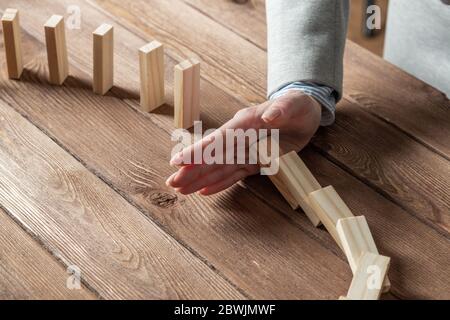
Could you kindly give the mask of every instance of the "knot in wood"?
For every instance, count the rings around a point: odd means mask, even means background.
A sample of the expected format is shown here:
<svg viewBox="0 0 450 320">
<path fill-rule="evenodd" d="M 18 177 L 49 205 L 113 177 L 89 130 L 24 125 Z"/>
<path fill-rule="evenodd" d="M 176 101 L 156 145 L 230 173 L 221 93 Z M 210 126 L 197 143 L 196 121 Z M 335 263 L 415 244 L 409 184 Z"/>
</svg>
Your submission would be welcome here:
<svg viewBox="0 0 450 320">
<path fill-rule="evenodd" d="M 150 199 L 152 204 L 162 208 L 168 208 L 172 207 L 178 202 L 178 198 L 177 195 L 168 193 L 166 192 L 156 192 L 152 194 L 151 193 Z"/>
</svg>

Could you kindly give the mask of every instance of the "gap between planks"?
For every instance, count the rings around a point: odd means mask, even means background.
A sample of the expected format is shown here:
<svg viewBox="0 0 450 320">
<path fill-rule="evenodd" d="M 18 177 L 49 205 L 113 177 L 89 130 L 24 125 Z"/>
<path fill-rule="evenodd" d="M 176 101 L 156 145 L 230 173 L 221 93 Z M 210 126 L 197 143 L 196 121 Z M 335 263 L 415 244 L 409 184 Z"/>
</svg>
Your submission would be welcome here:
<svg viewBox="0 0 450 320">
<path fill-rule="evenodd" d="M 339 162 L 341 168 L 344 167 L 348 168 L 347 172 L 349 172 L 356 177 L 356 172 L 351 170 L 348 166 L 345 161 L 339 160 L 338 157 L 328 154 L 328 159 L 334 159 L 333 163 Z M 410 213 L 415 211 L 414 207 L 407 209 L 404 205 L 400 205 L 401 202 L 396 201 L 393 197 L 389 198 L 385 198 L 389 201 L 393 202 Z M 128 21 L 123 22 L 120 20 L 121 25 L 125 25 L 126 29 L 134 31 L 132 33 L 143 34 L 136 30 L 136 26 L 131 25 L 131 27 L 129 27 L 131 23 Z M 94 1 L 88 1 L 92 6 L 97 9 L 100 7 L 100 11 L 112 16 L 109 12 L 93 2 Z M 441 227 L 436 223 L 435 225 L 427 224 L 428 226 L 432 226 L 432 228 L 436 230 Z M 368 184 L 363 180 L 359 180 L 366 184 L 373 189 L 373 184 Z M 150 29 L 154 27 L 146 23 L 145 27 Z M 426 217 L 418 219 L 424 223 L 427 218 Z M 216 19 L 212 19 L 208 16 L 212 21 L 219 24 Z M 361 176 L 357 176 L 358 179 L 365 178 Z M 380 189 L 374 189 L 374 191 L 379 192 Z M 419 201 L 419 205 L 423 205 L 423 203 Z M 440 233 L 444 232 L 446 230 L 440 230 Z M 367 110 L 363 109 L 362 112 L 367 112 Z M 419 192 L 419 195 L 423 196 L 424 195 Z M 414 217 L 418 217 L 417 215 L 413 214 Z M 398 200 L 402 202 L 402 199 Z M 422 145 L 421 143 L 417 145 Z M 245 102 L 245 100 L 241 100 Z M 382 194 L 383 196 L 386 194 Z M 380 188 L 382 187 L 377 187 Z"/>
<path fill-rule="evenodd" d="M 42 127 L 36 123 L 25 114 L 24 114 L 19 110 L 11 106 L 7 103 L 0 99 L 3 103 L 16 112 L 27 121 L 55 143 L 55 144 L 72 157 L 107 186 L 115 192 L 119 197 L 123 199 L 132 206 L 146 219 L 153 223 L 165 233 L 192 254 L 193 256 L 206 265 L 209 269 L 220 277 L 247 299 L 252 299 L 245 291 L 230 280 L 216 267 L 196 251 L 184 241 L 180 239 L 171 232 L 157 220 L 150 215 L 145 213 L 147 210 L 135 202 L 126 192 L 122 191 L 110 181 L 98 170 L 92 167 L 81 158 L 67 148 L 55 137 Z M 22 224 L 5 208 L 2 209 L 9 214 L 8 215 L 20 225 L 23 230 L 37 241 L 56 259 L 66 266 L 66 264 L 56 256 L 51 251 L 47 250 L 47 246 L 39 239 L 39 237 L 29 230 Z M 85 283 L 83 279 L 83 284 L 90 290 L 95 293 L 98 297 L 103 298 L 89 283 Z M 145 112 L 139 111 L 139 105 L 137 102 L 137 107 L 133 108 L 128 105 L 131 109 L 139 113 L 142 114 Z M 122 101 L 119 97 L 118 99 Z"/>
</svg>

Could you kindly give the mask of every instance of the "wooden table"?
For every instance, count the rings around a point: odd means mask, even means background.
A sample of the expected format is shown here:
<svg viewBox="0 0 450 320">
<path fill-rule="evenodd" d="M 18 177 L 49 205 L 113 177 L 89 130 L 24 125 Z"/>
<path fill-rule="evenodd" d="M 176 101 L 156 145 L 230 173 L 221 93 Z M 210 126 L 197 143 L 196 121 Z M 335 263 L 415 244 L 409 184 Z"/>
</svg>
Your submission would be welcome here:
<svg viewBox="0 0 450 320">
<path fill-rule="evenodd" d="M 58 1 L 0 0 L 2 12 L 13 3 L 21 12 L 26 69 L 20 81 L 9 81 L 6 76 L 4 54 L 1 49 L 0 123 L 0 298 L 42 298 L 87 299 L 106 298 L 191 299 L 195 298 L 254 299 L 335 299 L 346 293 L 351 280 L 351 272 L 345 258 L 326 231 L 313 228 L 302 212 L 292 211 L 266 177 L 254 177 L 214 197 L 179 196 L 164 185 L 165 178 L 175 170 L 168 165 L 172 144 L 169 137 L 173 129 L 173 65 L 188 57 L 198 57 L 202 62 L 202 119 L 208 127 L 217 127 L 241 108 L 264 100 L 266 81 L 266 54 L 264 9 L 262 0 L 242 6 L 227 0 L 133 0 L 62 0 Z M 440 92 L 349 42 L 346 54 L 345 97 L 339 105 L 336 125 L 320 131 L 301 155 L 323 186 L 333 184 L 356 215 L 366 215 L 381 253 L 393 258 L 389 274 L 393 290 L 384 298 L 399 299 L 450 299 L 450 108 L 449 100 Z M 82 16 L 81 30 L 66 30 L 72 75 L 62 87 L 48 85 L 43 25 L 50 14 L 65 14 L 69 5 L 79 5 Z M 166 45 L 166 105 L 150 115 L 137 111 L 139 98 L 138 47 L 155 38 Z M 92 32 L 103 22 L 114 24 L 116 41 L 116 86 L 107 97 L 92 94 Z M 67 290 L 67 266 L 76 266 L 81 270 L 82 289 Z"/>
</svg>

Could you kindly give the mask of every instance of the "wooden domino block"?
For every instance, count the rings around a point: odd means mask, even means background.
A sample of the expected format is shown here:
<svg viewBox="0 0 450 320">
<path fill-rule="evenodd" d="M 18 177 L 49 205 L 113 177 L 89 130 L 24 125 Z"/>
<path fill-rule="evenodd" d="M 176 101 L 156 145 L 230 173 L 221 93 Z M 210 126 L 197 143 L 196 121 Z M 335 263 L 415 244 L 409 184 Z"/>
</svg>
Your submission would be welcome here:
<svg viewBox="0 0 450 320">
<path fill-rule="evenodd" d="M 7 66 L 8 76 L 11 79 L 19 79 L 22 73 L 23 69 L 22 51 L 21 44 L 21 38 L 20 27 L 19 14 L 18 10 L 14 9 L 6 9 L 2 18 L 2 22 L 4 39 L 4 45 L 5 49 Z"/>
<path fill-rule="evenodd" d="M 53 15 L 45 24 L 45 32 L 49 70 L 49 82 L 52 84 L 59 85 L 63 84 L 69 73 L 69 66 L 66 43 L 64 18 L 59 15 Z"/>
<path fill-rule="evenodd" d="M 354 217 L 351 211 L 336 191 L 333 186 L 328 186 L 328 187 L 315 191 L 309 194 L 310 204 L 316 214 L 330 234 L 339 246 L 343 249 L 338 235 L 336 229 L 337 224 L 339 219 L 351 217 Z"/>
<path fill-rule="evenodd" d="M 319 226 L 321 222 L 310 205 L 308 195 L 312 192 L 321 189 L 321 186 L 295 151 L 293 151 L 278 158 L 279 172 L 275 175 L 269 176 L 271 180 L 293 208 L 295 207 L 294 203 L 298 204 L 303 210 L 314 226 Z"/>
<path fill-rule="evenodd" d="M 336 229 L 339 238 L 353 274 L 356 272 L 358 262 L 363 252 L 367 252 L 375 254 L 379 254 L 379 253 L 374 240 L 372 236 L 367 222 L 365 216 L 360 216 L 356 217 L 353 217 L 341 219 L 337 222 Z M 383 284 L 383 292 L 389 291 L 391 285 L 388 277 L 387 276 Z"/>
<path fill-rule="evenodd" d="M 139 51 L 140 69 L 141 91 L 141 97 L 140 104 L 143 111 L 150 112 L 165 103 L 164 96 L 165 92 L 164 85 L 164 48 L 162 44 L 157 41 L 152 41 L 152 42 L 142 47 Z"/>
<path fill-rule="evenodd" d="M 381 286 L 388 270 L 390 262 L 390 258 L 372 253 L 368 252 L 364 252 L 358 261 L 358 264 L 346 297 L 349 300 L 379 300 L 381 293 Z"/>
<path fill-rule="evenodd" d="M 104 95 L 112 88 L 114 80 L 114 31 L 113 26 L 107 24 L 103 24 L 93 32 L 93 90 L 95 94 Z"/>
<path fill-rule="evenodd" d="M 194 59 L 189 59 L 175 66 L 174 105 L 175 103 L 175 127 L 187 129 L 193 126 L 195 121 L 200 120 L 200 63 Z"/>
</svg>

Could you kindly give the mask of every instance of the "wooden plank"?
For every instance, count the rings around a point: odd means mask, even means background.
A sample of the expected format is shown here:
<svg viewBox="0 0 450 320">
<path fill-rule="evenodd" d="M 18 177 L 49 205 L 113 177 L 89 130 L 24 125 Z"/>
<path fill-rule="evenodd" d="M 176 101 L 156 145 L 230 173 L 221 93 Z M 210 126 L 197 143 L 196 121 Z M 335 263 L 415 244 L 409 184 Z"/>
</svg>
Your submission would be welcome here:
<svg viewBox="0 0 450 320">
<path fill-rule="evenodd" d="M 313 210 L 335 241 L 342 250 L 343 248 L 339 236 L 336 230 L 336 226 L 340 218 L 354 217 L 351 211 L 336 191 L 333 186 L 329 186 L 310 193 L 309 194 L 309 202 Z"/>
<path fill-rule="evenodd" d="M 265 100 L 266 77 L 265 78 L 266 60 L 265 53 L 218 23 L 212 23 L 211 19 L 195 9 L 178 0 L 167 1 L 161 0 L 136 0 L 132 2 L 94 0 L 89 3 L 107 10 L 113 18 L 131 28 L 133 32 L 145 39 L 147 36 L 164 37 L 164 43 L 167 50 L 177 61 L 183 61 L 187 57 L 197 57 L 202 59 L 202 77 L 214 83 L 220 84 L 227 93 L 234 96 L 244 98 L 249 103 L 261 102 Z M 152 19 L 140 19 L 141 16 L 152 17 Z M 151 15 L 155 12 L 160 12 L 156 17 Z M 197 38 L 198 33 L 203 35 Z"/>
<path fill-rule="evenodd" d="M 235 288 L 179 243 L 160 229 L 155 223 L 146 217 L 38 129 L 1 101 L 0 106 L 0 130 L 2 137 L 0 144 L 0 202 L 5 209 L 56 256 L 67 265 L 75 265 L 80 269 L 82 277 L 103 298 L 146 299 L 221 298 L 243 298 Z"/>
<path fill-rule="evenodd" d="M 153 41 L 142 47 L 139 51 L 140 66 L 141 96 L 140 104 L 143 111 L 150 112 L 164 104 L 165 100 L 164 67 L 164 49 L 162 44 L 157 41 Z"/>
<path fill-rule="evenodd" d="M 349 300 L 378 300 L 381 295 L 381 288 L 388 269 L 389 270 L 390 258 L 378 255 L 372 253 L 364 252 L 358 262 L 358 266 L 346 297 Z"/>
<path fill-rule="evenodd" d="M 174 79 L 174 123 L 176 128 L 188 129 L 194 126 L 194 122 L 200 120 L 200 62 L 195 59 L 188 59 L 175 66 L 174 71 L 175 72 Z"/>
<path fill-rule="evenodd" d="M 348 42 L 344 60 L 346 64 L 352 66 L 346 69 L 346 75 L 344 79 L 344 94 L 347 99 L 355 103 L 363 109 L 369 112 L 374 116 L 404 132 L 415 140 L 448 159 L 450 159 L 450 145 L 449 141 L 450 127 L 446 124 L 450 123 L 450 100 L 443 93 L 406 72 L 350 42 Z M 371 76 L 367 76 L 369 72 Z"/>
<path fill-rule="evenodd" d="M 287 195 L 286 200 L 291 203 L 290 197 L 293 197 L 303 210 L 312 224 L 316 227 L 320 225 L 321 221 L 311 207 L 309 202 L 308 195 L 310 193 L 321 188 L 320 184 L 318 182 L 295 151 L 293 151 L 280 157 L 278 161 L 279 170 L 277 174 L 269 177 L 274 183 L 283 195 Z"/>
<path fill-rule="evenodd" d="M 326 150 L 326 154 L 345 166 L 361 179 L 391 200 L 407 210 L 411 214 L 445 234 L 450 230 L 450 216 L 446 213 L 450 211 L 450 180 L 449 161 L 427 148 L 391 126 L 365 112 L 359 107 L 344 99 L 340 105 L 341 110 L 337 124 L 327 129 L 324 134 L 315 136 L 313 144 L 322 150 Z"/>
<path fill-rule="evenodd" d="M 10 8 L 5 10 L 4 14 L 1 19 L 3 28 L 4 44 L 6 59 L 7 69 L 9 78 L 14 79 L 19 79 L 21 75 L 23 70 L 22 51 L 21 36 L 19 14 L 19 10 Z"/>
<path fill-rule="evenodd" d="M 342 218 L 337 221 L 336 230 L 339 239 L 353 273 L 355 274 L 358 266 L 358 262 L 364 252 L 367 252 L 375 254 L 379 254 L 377 247 L 373 238 L 365 216 L 360 216 L 356 217 Z M 383 283 L 383 292 L 386 292 L 390 290 L 391 284 L 387 275 Z"/>
<path fill-rule="evenodd" d="M 49 75 L 49 82 L 52 84 L 59 85 L 63 84 L 69 73 L 69 66 L 66 43 L 64 17 L 59 15 L 54 15 L 44 24 L 47 48 Z"/>
<path fill-rule="evenodd" d="M 346 98 L 356 103 L 374 115 L 395 126 L 435 151 L 450 158 L 450 144 L 448 140 L 450 133 L 450 114 L 447 110 L 450 106 L 450 100 L 442 93 L 403 71 L 357 45 L 348 40 L 344 58 L 345 71 L 344 82 L 344 94 Z M 253 0 L 244 5 L 237 5 L 231 1 L 221 0 L 212 2 L 207 0 L 183 0 L 188 4 L 212 18 L 262 49 L 266 51 L 266 25 L 264 0 Z"/>
<path fill-rule="evenodd" d="M 412 214 L 446 234 L 450 229 L 450 217 L 444 213 L 450 211 L 450 179 L 447 160 L 436 154 L 420 142 L 387 123 L 370 115 L 358 105 L 345 100 L 339 105 L 336 125 L 320 131 L 312 143 L 333 160 L 351 172 Z M 170 35 L 165 43 L 168 47 L 178 53 L 182 47 L 182 53 L 201 56 L 204 62 L 205 78 L 221 86 L 237 97 L 244 98 L 243 105 L 265 100 L 266 64 L 266 52 L 238 36 L 223 26 L 213 21 L 197 10 L 178 0 L 170 3 L 160 0 L 143 1 L 135 0 L 132 5 L 116 0 L 109 1 L 95 0 L 95 4 L 115 15 L 119 21 L 138 34 L 164 32 Z M 448 132 L 448 122 L 440 120 L 432 126 Z M 347 69 L 350 73 L 360 62 L 347 60 Z M 150 20 L 152 8 L 156 8 L 162 14 Z M 439 100 L 433 100 L 434 109 L 440 109 Z M 383 63 L 377 66 L 381 71 L 387 63 Z M 142 15 L 148 16 L 148 19 L 141 19 Z M 182 27 L 190 24 L 189 30 Z M 242 19 L 240 24 L 250 21 Z M 398 88 L 405 82 L 400 80 Z M 365 92 L 372 92 L 368 86 Z M 449 139 L 443 137 L 440 143 Z M 175 4 L 179 10 L 173 11 Z M 236 80 L 242 84 L 235 86 Z M 415 91 L 404 94 L 413 95 Z M 399 146 L 393 151 L 393 145 Z M 255 28 L 255 32 L 263 31 Z M 201 33 L 202 37 L 194 36 Z M 212 50 L 217 47 L 221 50 Z M 448 118 L 445 114 L 443 119 Z"/>
<path fill-rule="evenodd" d="M 163 187 L 163 177 L 171 173 L 170 169 L 163 168 L 157 173 L 147 167 L 148 163 L 168 162 L 170 152 L 156 148 L 148 139 L 160 139 L 160 135 L 153 128 L 152 122 L 170 133 L 173 128 L 171 110 L 165 107 L 143 119 L 128 111 L 109 98 L 102 105 L 93 99 L 96 108 L 67 105 L 58 101 L 78 99 L 78 93 L 84 93 L 82 83 L 91 81 L 86 75 L 92 72 L 92 58 L 79 49 L 91 42 L 89 33 L 77 33 L 68 46 L 77 54 L 72 57 L 82 72 L 75 75 L 81 82 L 69 92 L 53 92 L 53 103 L 47 108 L 42 100 L 29 103 L 29 96 L 41 96 L 41 89 L 2 81 L 2 98 L 41 126 L 95 170 L 102 173 L 104 179 L 115 187 L 190 245 L 217 268 L 251 293 L 251 297 L 310 298 L 335 298 L 349 287 L 350 277 L 345 277 L 344 281 L 334 279 L 334 272 L 345 274 L 348 266 L 337 259 L 330 261 L 330 254 L 340 255 L 326 231 L 313 228 L 304 216 L 290 209 L 264 176 L 248 179 L 245 190 L 237 187 L 217 197 L 205 201 L 195 198 L 175 197 Z M 395 257 L 391 278 L 395 295 L 407 299 L 448 299 L 448 279 L 450 270 L 443 267 L 448 259 L 449 241 L 430 227 L 422 223 L 363 183 L 315 152 L 309 149 L 302 153 L 302 157 L 323 185 L 333 184 L 354 212 L 366 212 L 375 238 L 379 240 L 379 250 Z M 117 51 L 117 83 L 121 90 L 113 90 L 114 94 L 132 105 L 137 106 L 139 83 L 134 75 L 139 72 L 134 50 L 147 42 L 118 27 L 115 34 L 129 45 Z M 202 118 L 205 126 L 215 127 L 230 117 L 243 105 L 242 101 L 228 95 L 207 81 L 202 81 Z M 40 19 L 48 15 L 50 4 L 62 11 L 69 2 L 49 3 L 35 8 L 35 15 L 28 15 L 25 29 L 38 39 L 42 39 L 41 33 L 36 30 Z M 83 19 L 87 29 L 96 27 L 89 21 L 103 21 L 107 18 L 78 3 L 83 9 Z M 261 200 L 277 208 L 283 220 L 268 212 L 260 202 L 255 206 L 248 192 L 251 188 Z M 166 74 L 168 87 L 173 89 L 173 67 L 176 54 L 168 50 Z M 33 60 L 31 73 L 27 74 L 27 79 L 38 81 L 35 75 L 40 76 L 42 61 Z M 83 134 L 78 139 L 79 132 L 96 132 L 102 126 L 102 133 L 96 135 L 98 144 L 91 141 L 92 135 Z M 292 276 L 288 279 L 280 275 L 279 270 L 292 264 L 296 267 L 286 272 Z M 141 24 L 139 18 L 137 25 L 149 35 L 163 36 Z M 309 241 L 310 236 L 327 246 L 326 252 Z M 247 243 L 252 252 L 243 257 L 241 243 Z M 205 209 L 201 213 L 196 208 L 214 205 L 212 212 Z M 28 43 L 29 52 L 39 52 L 39 48 Z M 84 119 L 100 119 L 104 119 L 95 125 Z M 29 1 L 19 1 L 22 8 L 29 8 Z M 223 209 L 224 204 L 229 204 L 234 213 Z M 264 265 L 269 251 L 271 266 Z M 332 266 L 333 274 L 329 274 L 325 265 Z M 108 117 L 111 111 L 117 112 L 117 117 Z M 203 238 L 213 239 L 206 245 Z M 129 12 L 123 11 L 124 17 L 130 17 Z M 133 164 L 129 162 L 130 157 L 136 160 Z M 325 280 L 319 275 L 325 275 L 330 278 Z M 256 211 L 261 213 L 257 215 L 248 214 Z M 286 225 L 286 217 L 292 226 Z M 328 285 L 316 284 L 328 281 Z M 73 111 L 80 113 L 74 118 Z M 227 261 L 222 260 L 224 255 L 228 257 Z M 299 256 L 291 257 L 292 252 Z"/>
<path fill-rule="evenodd" d="M 445 266 L 450 255 L 446 247 L 450 246 L 450 241 L 431 227 L 422 223 L 414 217 L 348 173 L 315 152 L 311 148 L 307 148 L 299 154 L 303 160 L 311 169 L 314 175 L 322 185 L 334 184 L 337 191 L 342 197 L 353 213 L 364 213 L 368 221 L 379 251 L 393 258 L 389 276 L 392 283 L 391 293 L 402 299 L 435 299 L 430 297 L 449 298 L 449 293 L 437 293 L 436 288 L 449 287 L 446 277 L 450 276 L 450 271 Z M 339 256 L 341 252 L 335 248 L 334 242 L 326 230 L 315 229 L 307 225 L 295 211 L 290 211 L 283 198 L 275 197 L 277 193 L 275 187 L 271 186 L 268 177 L 253 177 L 246 180 L 246 187 L 251 189 L 260 196 L 261 200 L 271 204 L 282 212 L 306 233 L 318 238 L 322 244 Z"/>
<path fill-rule="evenodd" d="M 98 97 L 91 94 L 90 87 L 85 85 L 90 73 L 79 71 L 77 67 L 86 65 L 75 61 L 72 70 L 73 78 L 66 88 L 49 88 L 44 85 L 31 86 L 26 83 L 16 83 L 2 82 L 3 98 L 24 114 L 83 162 L 140 209 L 183 243 L 188 244 L 190 248 L 252 298 L 332 298 L 347 288 L 351 278 L 347 263 L 302 232 L 287 219 L 263 203 L 244 188 L 237 186 L 216 196 L 206 198 L 197 195 L 188 197 L 177 195 L 165 186 L 165 180 L 173 171 L 168 162 L 171 150 L 170 135 L 173 129 L 172 115 L 163 112 L 153 113 L 147 116 L 132 109 L 125 102 L 113 97 Z M 230 102 L 235 108 L 239 105 L 218 89 L 207 82 L 203 82 L 201 88 L 205 103 Z M 123 30 L 115 28 L 117 42 L 123 35 L 130 47 L 117 51 L 118 59 L 133 59 L 127 48 L 139 48 L 144 41 Z M 42 80 L 41 61 L 38 54 L 30 63 L 30 74 L 27 78 L 39 84 Z M 83 7 L 83 15 L 86 26 L 82 30 L 89 30 L 89 22 L 105 19 L 87 7 Z M 72 48 L 77 56 L 82 56 L 81 50 L 76 54 L 83 42 L 90 43 L 90 34 L 81 33 L 75 37 L 80 43 L 74 43 Z M 126 81 L 138 68 L 137 63 L 134 69 L 128 67 L 119 81 Z M 41 48 L 27 41 L 27 45 L 35 52 L 40 52 Z M 135 107 L 139 107 L 137 101 L 126 101 Z M 170 69 L 175 65 L 174 60 L 168 60 Z M 41 93 L 43 89 L 48 93 L 44 98 Z M 124 65 L 132 65 L 128 60 L 124 60 Z M 250 250 L 241 250 L 244 244 Z M 30 96 L 36 97 L 30 102 Z M 280 274 L 280 269 L 287 271 Z M 86 63 L 91 60 L 88 55 Z"/>
<path fill-rule="evenodd" d="M 70 290 L 67 286 L 67 280 L 69 276 L 64 267 L 52 256 L 46 251 L 29 235 L 0 208 L 0 246 L 1 250 L 0 259 L 0 300 L 27 300 L 34 299 L 41 300 L 54 299 L 75 300 L 94 299 L 97 297 L 82 285 L 80 289 Z"/>
<path fill-rule="evenodd" d="M 93 66 L 94 64 L 93 73 L 93 89 L 94 93 L 102 95 L 106 94 L 113 86 L 114 82 L 114 27 L 108 24 L 101 24 L 93 33 Z"/>
</svg>

